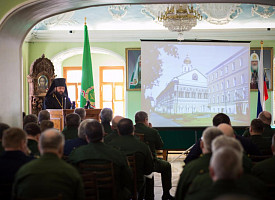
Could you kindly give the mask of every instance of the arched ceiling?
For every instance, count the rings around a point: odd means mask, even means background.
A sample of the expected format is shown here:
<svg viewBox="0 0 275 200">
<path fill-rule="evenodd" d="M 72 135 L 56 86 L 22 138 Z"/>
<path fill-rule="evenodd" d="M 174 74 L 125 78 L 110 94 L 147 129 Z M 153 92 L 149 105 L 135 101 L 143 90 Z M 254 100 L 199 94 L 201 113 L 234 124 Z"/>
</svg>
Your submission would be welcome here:
<svg viewBox="0 0 275 200">
<path fill-rule="evenodd" d="M 157 13 L 167 7 L 167 4 L 141 4 L 135 5 L 126 4 L 113 6 L 108 5 L 104 6 L 92 7 L 76 10 L 53 16 L 42 21 L 33 27 L 26 40 L 31 42 L 48 41 L 79 42 L 83 40 L 83 30 L 84 18 L 87 17 L 87 23 L 91 36 L 91 41 L 137 41 L 141 39 L 177 39 L 177 33 L 171 32 L 164 27 L 162 23 L 157 20 Z M 234 40 L 237 36 L 239 40 L 271 39 L 274 35 L 273 28 L 275 29 L 275 6 L 267 6 L 252 4 L 218 4 L 208 4 L 193 4 L 203 17 L 191 31 L 184 33 L 185 38 L 190 39 L 229 39 Z"/>
</svg>

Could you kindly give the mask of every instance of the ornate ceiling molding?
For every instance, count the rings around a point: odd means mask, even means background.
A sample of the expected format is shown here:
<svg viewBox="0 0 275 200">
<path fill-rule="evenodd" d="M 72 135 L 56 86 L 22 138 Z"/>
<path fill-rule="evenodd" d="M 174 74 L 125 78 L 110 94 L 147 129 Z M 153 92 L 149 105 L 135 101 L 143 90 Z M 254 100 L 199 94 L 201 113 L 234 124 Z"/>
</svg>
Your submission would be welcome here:
<svg viewBox="0 0 275 200">
<path fill-rule="evenodd" d="M 218 25 L 222 25 L 226 24 L 235 19 L 241 14 L 243 10 L 242 9 L 240 6 L 242 4 L 235 4 L 221 3 L 217 3 L 213 4 L 209 3 L 207 4 L 197 4 L 199 8 L 199 9 L 204 16 L 204 19 L 209 22 L 209 23 Z"/>
</svg>

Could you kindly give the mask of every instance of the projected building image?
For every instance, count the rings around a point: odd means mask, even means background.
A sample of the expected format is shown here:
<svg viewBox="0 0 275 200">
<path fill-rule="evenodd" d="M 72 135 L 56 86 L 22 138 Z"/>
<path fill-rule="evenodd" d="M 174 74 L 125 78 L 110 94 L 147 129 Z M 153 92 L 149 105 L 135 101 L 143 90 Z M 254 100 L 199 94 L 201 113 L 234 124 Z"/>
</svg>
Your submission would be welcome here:
<svg viewBox="0 0 275 200">
<path fill-rule="evenodd" d="M 164 126 L 161 121 L 169 120 L 168 126 L 207 126 L 212 124 L 212 119 L 215 114 L 222 112 L 229 115 L 234 126 L 246 125 L 249 120 L 249 69 L 248 65 L 249 63 L 248 48 L 241 47 L 231 48 L 231 54 L 227 53 L 228 56 L 216 59 L 216 63 L 212 66 L 207 63 L 209 67 L 205 67 L 202 61 L 198 62 L 202 65 L 193 64 L 193 59 L 201 59 L 194 52 L 186 50 L 182 64 L 178 64 L 180 57 L 176 59 L 173 64 L 180 65 L 180 71 L 169 74 L 166 73 L 165 68 L 171 68 L 168 63 L 172 63 L 168 54 L 163 56 L 163 50 L 159 48 L 160 54 L 164 57 L 160 65 L 163 70 L 163 74 L 158 78 L 159 85 L 154 85 L 152 89 L 144 92 L 144 98 L 151 100 L 151 106 L 149 110 L 149 116 L 154 125 L 159 126 Z M 226 53 L 226 48 L 219 48 Z M 166 80 L 165 86 L 160 85 Z M 179 74 L 175 76 L 170 76 L 173 74 Z M 208 58 L 207 62 L 212 60 Z M 150 74 L 148 71 L 146 74 Z M 194 57 L 189 56 L 190 54 Z"/>
</svg>

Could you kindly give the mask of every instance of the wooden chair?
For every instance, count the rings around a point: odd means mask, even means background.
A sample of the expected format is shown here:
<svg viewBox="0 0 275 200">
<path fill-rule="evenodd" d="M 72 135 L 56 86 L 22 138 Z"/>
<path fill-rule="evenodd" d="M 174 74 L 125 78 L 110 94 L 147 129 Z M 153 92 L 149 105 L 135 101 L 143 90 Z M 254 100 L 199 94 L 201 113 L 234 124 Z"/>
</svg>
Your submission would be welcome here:
<svg viewBox="0 0 275 200">
<path fill-rule="evenodd" d="M 134 186 L 133 191 L 132 200 L 137 200 L 137 179 L 136 166 L 136 162 L 135 155 L 128 155 L 127 158 L 128 162 L 133 174 L 133 179 L 134 181 L 133 188 Z"/>
<path fill-rule="evenodd" d="M 96 183 L 96 175 L 93 173 L 83 173 L 81 174 L 84 186 L 85 196 L 86 200 L 97 200 L 98 198 L 98 191 Z"/>
<path fill-rule="evenodd" d="M 89 160 L 78 164 L 78 168 L 81 174 L 94 174 L 95 176 L 96 187 L 97 193 L 97 198 L 102 199 L 100 198 L 105 197 L 111 199 L 117 199 L 116 188 L 114 176 L 114 167 L 112 162 L 109 162 L 101 160 Z"/>
</svg>

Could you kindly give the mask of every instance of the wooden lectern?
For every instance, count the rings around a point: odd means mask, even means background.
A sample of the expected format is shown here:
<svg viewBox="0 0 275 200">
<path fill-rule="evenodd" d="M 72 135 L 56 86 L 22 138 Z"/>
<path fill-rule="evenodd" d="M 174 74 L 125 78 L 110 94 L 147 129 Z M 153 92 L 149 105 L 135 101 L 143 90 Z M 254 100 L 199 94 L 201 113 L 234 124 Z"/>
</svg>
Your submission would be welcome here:
<svg viewBox="0 0 275 200">
<path fill-rule="evenodd" d="M 58 129 L 61 131 L 63 130 L 65 125 L 65 121 L 66 115 L 74 112 L 74 109 L 47 109 L 47 110 L 50 114 L 50 119 L 54 124 L 54 128 Z M 86 113 L 86 118 L 84 119 L 95 119 L 99 121 L 100 118 L 99 115 L 101 111 L 101 109 L 85 109 Z"/>
</svg>

